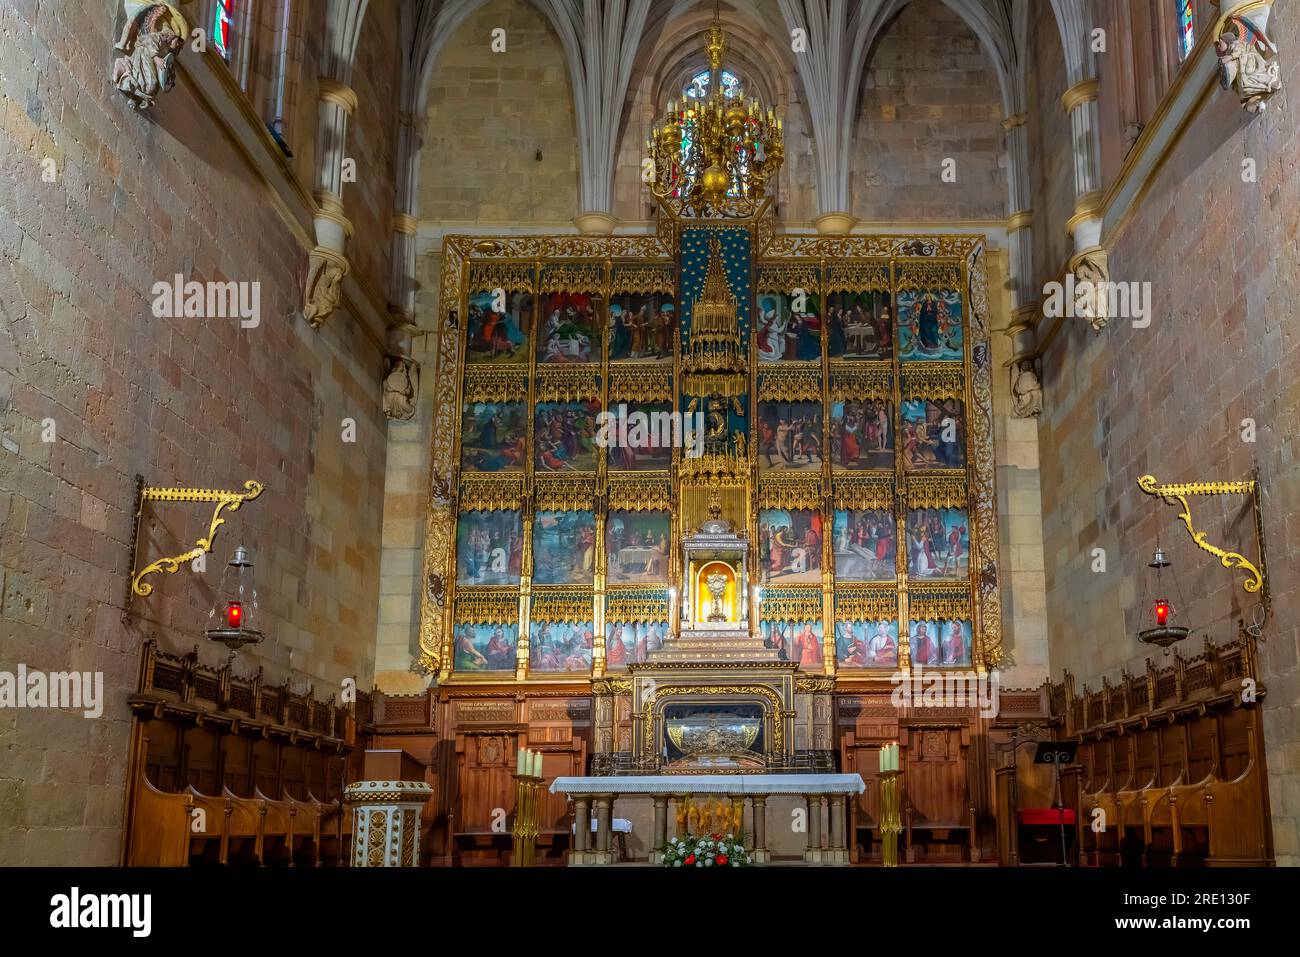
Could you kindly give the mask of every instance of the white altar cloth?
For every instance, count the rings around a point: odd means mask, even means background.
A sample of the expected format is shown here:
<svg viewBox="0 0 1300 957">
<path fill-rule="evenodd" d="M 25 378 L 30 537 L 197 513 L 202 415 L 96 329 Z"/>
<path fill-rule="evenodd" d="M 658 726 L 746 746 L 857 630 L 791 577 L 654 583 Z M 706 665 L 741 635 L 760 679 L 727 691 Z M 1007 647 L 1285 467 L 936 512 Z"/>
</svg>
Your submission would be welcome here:
<svg viewBox="0 0 1300 957">
<path fill-rule="evenodd" d="M 836 794 L 862 794 L 866 785 L 859 774 L 736 774 L 732 775 L 652 775 L 585 777 L 556 777 L 549 789 L 551 793 L 564 793 L 569 795 L 634 794 L 658 795 L 715 794 L 721 795 Z"/>
</svg>

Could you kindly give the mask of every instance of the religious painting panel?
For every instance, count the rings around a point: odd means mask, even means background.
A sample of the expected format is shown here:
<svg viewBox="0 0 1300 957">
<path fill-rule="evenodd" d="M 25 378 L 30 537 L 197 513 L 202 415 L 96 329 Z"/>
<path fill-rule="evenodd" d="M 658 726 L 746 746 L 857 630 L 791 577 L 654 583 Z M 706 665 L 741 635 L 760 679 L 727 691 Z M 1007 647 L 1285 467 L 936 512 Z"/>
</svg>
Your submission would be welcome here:
<svg viewBox="0 0 1300 957">
<path fill-rule="evenodd" d="M 607 579 L 610 584 L 622 584 L 666 582 L 670 552 L 671 514 L 666 511 L 613 511 L 608 514 L 605 527 L 606 539 Z"/>
<path fill-rule="evenodd" d="M 765 402 L 760 405 L 758 428 L 759 434 L 758 461 L 761 468 L 791 470 L 820 470 L 822 462 L 823 407 L 820 403 L 804 402 Z"/>
<path fill-rule="evenodd" d="M 517 623 L 455 623 L 454 628 L 454 667 L 456 671 L 466 672 L 515 671 L 519 635 Z"/>
<path fill-rule="evenodd" d="M 963 579 L 969 577 L 970 525 L 966 508 L 944 508 L 910 509 L 907 520 L 908 572 L 913 580 L 936 579 Z"/>
<path fill-rule="evenodd" d="M 762 292 L 758 294 L 758 319 L 756 325 L 756 338 L 759 361 L 764 362 L 775 362 L 784 360 L 817 361 L 821 359 L 823 331 L 819 296 L 804 290 L 796 290 L 792 293 Z"/>
<path fill-rule="evenodd" d="M 858 291 L 834 291 L 828 294 L 826 315 L 828 356 L 832 359 L 853 359 L 886 360 L 893 358 L 894 326 L 890 293 L 886 288 Z"/>
<path fill-rule="evenodd" d="M 593 578 L 595 563 L 595 514 L 589 511 L 541 511 L 536 514 L 533 531 L 534 582 L 541 584 L 590 584 Z"/>
<path fill-rule="evenodd" d="M 540 363 L 582 363 L 599 362 L 601 358 L 600 321 L 601 300 L 598 295 L 585 292 L 556 291 L 543 296 L 539 334 L 537 338 L 537 356 Z"/>
<path fill-rule="evenodd" d="M 461 433 L 461 465 L 463 470 L 488 472 L 519 471 L 526 466 L 527 416 L 524 404 L 519 402 L 475 402 L 464 405 Z"/>
<path fill-rule="evenodd" d="M 911 470 L 936 469 L 960 469 L 966 466 L 966 428 L 964 404 L 960 398 L 919 398 L 903 400 L 901 407 L 902 427 L 904 431 L 902 452 L 904 468 Z"/>
<path fill-rule="evenodd" d="M 596 439 L 600 404 L 595 401 L 571 401 L 567 402 L 541 402 L 536 405 L 534 440 L 536 469 L 541 472 L 596 471 L 598 456 Z"/>
<path fill-rule="evenodd" d="M 531 292 L 497 288 L 493 290 L 483 290 L 470 293 L 467 299 L 468 310 L 465 360 L 467 364 L 488 363 L 526 363 L 528 359 L 528 339 L 533 319 L 534 298 Z"/>
<path fill-rule="evenodd" d="M 892 669 L 898 666 L 898 649 L 899 627 L 896 619 L 875 619 L 871 620 L 837 620 L 835 627 L 836 660 L 839 668 Z"/>
<path fill-rule="evenodd" d="M 912 664 L 927 667 L 969 667 L 972 663 L 972 624 L 970 619 L 913 620 L 910 625 L 909 645 Z"/>
<path fill-rule="evenodd" d="M 597 443 L 607 449 L 607 468 L 620 471 L 665 470 L 671 467 L 673 448 L 685 440 L 681 417 L 675 414 L 669 402 L 622 402 L 610 409 L 610 414 L 603 422 Z"/>
<path fill-rule="evenodd" d="M 530 627 L 529 648 L 529 671 L 543 673 L 572 672 L 587 673 L 591 671 L 594 644 L 594 630 L 591 622 L 545 621 L 533 621 Z"/>
<path fill-rule="evenodd" d="M 831 406 L 831 439 L 832 465 L 848 469 L 894 469 L 894 434 L 892 402 L 877 399 L 834 401 Z"/>
<path fill-rule="evenodd" d="M 517 585 L 520 581 L 522 553 L 522 526 L 520 512 L 513 510 L 463 511 L 459 517 L 457 527 L 457 583 L 463 585 Z"/>
<path fill-rule="evenodd" d="M 606 665 L 609 670 L 625 669 L 629 664 L 646 662 L 650 653 L 662 648 L 670 632 L 669 623 L 658 621 L 612 621 L 606 623 Z"/>
<path fill-rule="evenodd" d="M 766 647 L 776 649 L 781 660 L 798 662 L 804 671 L 821 671 L 824 666 L 823 626 L 822 621 L 767 619 L 761 619 L 760 624 L 760 635 Z"/>
<path fill-rule="evenodd" d="M 759 563 L 764 578 L 769 581 L 820 583 L 821 579 L 823 524 L 821 511 L 809 509 L 762 509 L 759 518 Z"/>
<path fill-rule="evenodd" d="M 892 581 L 896 579 L 897 527 L 893 511 L 888 509 L 841 509 L 834 512 L 833 531 L 835 578 L 841 581 Z"/>
<path fill-rule="evenodd" d="M 962 298 L 959 289 L 945 285 L 933 285 L 928 287 L 901 289 L 898 294 L 898 355 L 903 362 L 923 360 L 960 361 L 964 358 L 964 334 L 962 318 Z"/>
<path fill-rule="evenodd" d="M 671 294 L 659 292 L 655 293 L 616 293 L 611 300 L 608 323 L 609 357 L 611 361 L 668 362 L 673 358 L 673 337 L 677 327 L 676 306 Z"/>
</svg>

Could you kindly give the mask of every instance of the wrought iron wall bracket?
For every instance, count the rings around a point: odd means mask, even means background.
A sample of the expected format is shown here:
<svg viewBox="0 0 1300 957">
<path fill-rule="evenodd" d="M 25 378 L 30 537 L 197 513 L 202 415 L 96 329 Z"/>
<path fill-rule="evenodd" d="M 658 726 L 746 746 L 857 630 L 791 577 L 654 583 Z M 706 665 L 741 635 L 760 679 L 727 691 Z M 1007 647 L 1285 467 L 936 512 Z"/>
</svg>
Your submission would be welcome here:
<svg viewBox="0 0 1300 957">
<path fill-rule="evenodd" d="M 1258 478 L 1255 472 L 1255 477 L 1246 481 L 1164 484 L 1159 484 L 1153 475 L 1145 475 L 1139 478 L 1138 485 L 1146 494 L 1161 498 L 1166 504 L 1182 507 L 1179 515 L 1195 544 L 1203 550 L 1215 556 L 1226 569 L 1242 569 L 1248 574 L 1242 584 L 1245 591 L 1251 594 L 1259 593 L 1266 615 L 1272 606 L 1267 582 L 1262 517 Z M 1206 533 L 1195 528 L 1192 518 L 1188 498 L 1192 496 L 1216 496 L 1220 495 L 1245 495 L 1251 497 L 1259 552 L 1258 565 L 1239 553 L 1220 548 L 1207 541 Z"/>
<path fill-rule="evenodd" d="M 226 522 L 222 514 L 236 511 L 246 502 L 256 499 L 264 490 L 263 484 L 253 480 L 245 481 L 243 492 L 214 489 L 148 487 L 141 476 L 136 476 L 137 504 L 135 510 L 131 544 L 132 572 L 122 616 L 125 623 L 133 596 L 148 597 L 155 587 L 144 578 L 156 573 L 175 574 L 183 563 L 190 562 L 202 555 L 212 551 L 217 531 Z M 145 501 L 176 503 L 212 503 L 214 507 L 207 534 L 196 541 L 195 546 L 180 554 L 156 559 L 137 571 L 139 531 Z"/>
</svg>

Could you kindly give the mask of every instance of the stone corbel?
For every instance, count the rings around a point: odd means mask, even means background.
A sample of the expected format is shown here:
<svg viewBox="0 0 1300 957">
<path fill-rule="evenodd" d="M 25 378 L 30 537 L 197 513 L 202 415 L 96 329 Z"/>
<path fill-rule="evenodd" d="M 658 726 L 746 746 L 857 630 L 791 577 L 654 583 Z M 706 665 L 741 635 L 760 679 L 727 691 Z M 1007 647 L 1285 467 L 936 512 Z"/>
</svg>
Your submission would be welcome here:
<svg viewBox="0 0 1300 957">
<path fill-rule="evenodd" d="M 189 36 L 190 28 L 187 20 L 177 7 L 170 3 L 122 0 L 127 19 L 121 35 L 114 49 L 121 54 L 114 61 L 111 78 L 114 86 L 129 99 L 136 110 L 146 110 L 152 107 L 158 94 L 170 92 L 174 85 L 176 62 Z M 177 0 L 178 3 L 188 3 L 192 0 Z"/>
<path fill-rule="evenodd" d="M 1248 10 L 1253 14 L 1249 19 L 1240 13 L 1229 12 L 1214 43 L 1220 66 L 1220 79 L 1222 87 L 1236 92 L 1244 109 L 1253 114 L 1264 113 L 1269 99 L 1281 89 L 1280 66 L 1277 55 L 1277 49 L 1266 33 L 1267 22 L 1271 11 L 1269 5 L 1246 4 L 1235 6 L 1234 10 Z"/>
<path fill-rule="evenodd" d="M 1011 373 L 1012 412 L 1015 418 L 1034 418 L 1039 416 L 1043 409 L 1043 393 L 1037 367 L 1038 363 L 1035 358 L 1028 357 L 1018 361 Z"/>
<path fill-rule="evenodd" d="M 1107 251 L 1101 246 L 1096 245 L 1081 250 L 1070 261 L 1069 271 L 1074 275 L 1074 314 L 1089 321 L 1095 331 L 1100 332 L 1110 322 L 1109 307 L 1109 272 Z"/>
<path fill-rule="evenodd" d="M 417 404 L 420 378 L 420 364 L 410 356 L 396 355 L 385 356 L 385 369 L 383 403 L 385 415 L 390 419 L 407 420 L 414 418 Z"/>
<path fill-rule="evenodd" d="M 323 246 L 317 246 L 310 253 L 308 275 L 304 290 L 303 316 L 313 328 L 319 328 L 325 320 L 329 318 L 339 306 L 342 296 L 342 283 L 350 269 L 350 264 L 344 256 Z"/>
</svg>

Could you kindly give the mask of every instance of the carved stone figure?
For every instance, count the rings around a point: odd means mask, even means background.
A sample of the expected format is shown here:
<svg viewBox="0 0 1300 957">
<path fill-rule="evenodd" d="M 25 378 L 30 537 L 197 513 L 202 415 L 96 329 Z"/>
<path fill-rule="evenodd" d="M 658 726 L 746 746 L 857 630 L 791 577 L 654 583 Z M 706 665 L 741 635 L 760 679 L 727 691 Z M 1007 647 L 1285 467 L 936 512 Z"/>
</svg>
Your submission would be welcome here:
<svg viewBox="0 0 1300 957">
<path fill-rule="evenodd" d="M 183 48 L 188 29 L 184 19 L 175 8 L 166 3 L 153 3 L 141 6 L 131 13 L 132 4 L 128 4 L 129 16 L 115 49 L 125 55 L 115 59 L 112 75 L 113 85 L 130 99 L 135 110 L 151 109 L 159 93 L 169 92 L 174 87 L 176 58 Z"/>
<path fill-rule="evenodd" d="M 1220 80 L 1224 89 L 1233 88 L 1238 95 L 1244 108 L 1252 114 L 1262 113 L 1266 108 L 1268 99 L 1281 89 L 1280 68 L 1275 47 L 1261 28 L 1244 17 L 1231 15 L 1224 24 L 1224 31 L 1216 41 L 1215 47 L 1220 63 Z"/>
<path fill-rule="evenodd" d="M 341 284 L 350 267 L 346 258 L 328 249 L 317 247 L 310 255 L 308 274 L 304 292 L 303 317 L 316 329 L 337 309 L 342 297 Z"/>
<path fill-rule="evenodd" d="M 414 360 L 403 356 L 388 356 L 386 362 L 383 403 L 385 413 L 389 418 L 408 420 L 414 417 L 417 402 L 419 378 L 419 366 Z"/>
<path fill-rule="evenodd" d="M 1075 258 L 1072 268 L 1075 279 L 1075 315 L 1087 319 L 1095 331 L 1099 332 L 1110 322 L 1108 293 L 1110 278 L 1106 251 L 1099 247 L 1085 251 Z"/>
<path fill-rule="evenodd" d="M 1020 363 L 1012 383 L 1013 414 L 1018 418 L 1036 417 L 1041 414 L 1043 405 L 1042 387 L 1031 359 Z"/>
</svg>

